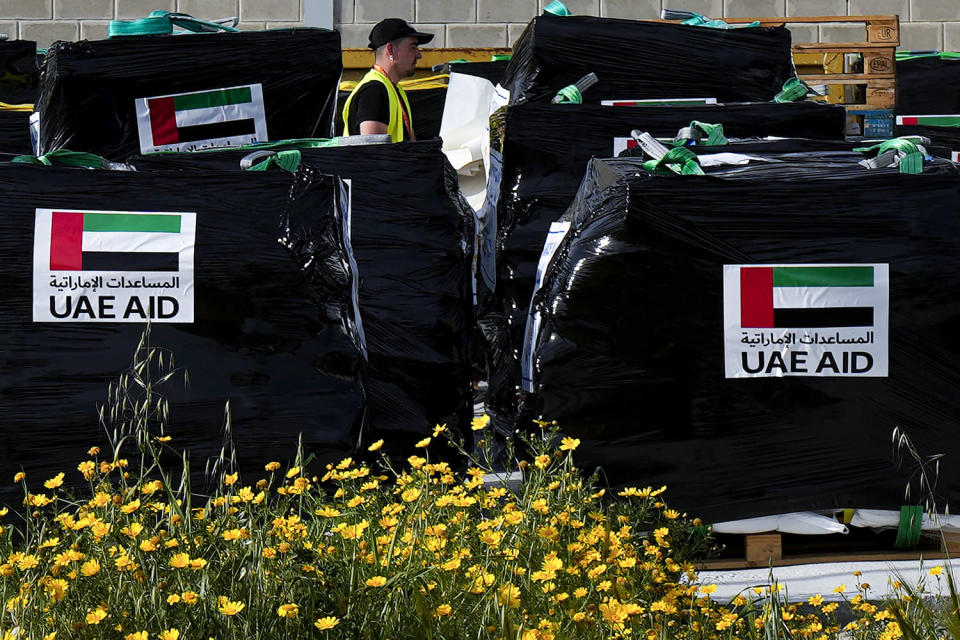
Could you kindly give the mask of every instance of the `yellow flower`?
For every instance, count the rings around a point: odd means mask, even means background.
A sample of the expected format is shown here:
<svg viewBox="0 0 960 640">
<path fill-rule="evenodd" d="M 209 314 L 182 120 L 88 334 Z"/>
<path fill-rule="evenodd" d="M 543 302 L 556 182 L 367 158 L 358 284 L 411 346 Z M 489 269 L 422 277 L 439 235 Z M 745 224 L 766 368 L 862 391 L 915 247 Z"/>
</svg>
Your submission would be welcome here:
<svg viewBox="0 0 960 640">
<path fill-rule="evenodd" d="M 17 472 L 13 478 L 13 482 L 16 483 L 20 482 L 24 480 L 26 476 L 24 472 Z"/>
<path fill-rule="evenodd" d="M 318 629 L 322 631 L 331 629 L 336 626 L 339 622 L 338 618 L 330 616 L 332 617 L 325 617 L 317 619 L 314 623 L 314 626 Z"/>
<path fill-rule="evenodd" d="M 182 601 L 187 604 L 192 606 L 198 604 L 198 593 L 191 591 L 184 591 L 181 595 Z"/>
<path fill-rule="evenodd" d="M 379 450 L 383 445 L 384 444 L 384 440 L 380 439 L 368 446 L 368 451 L 372 451 L 371 452 Z"/>
<path fill-rule="evenodd" d="M 173 628 L 164 631 L 159 634 L 158 635 L 159 640 L 178 640 L 180 634 L 178 629 Z"/>
<path fill-rule="evenodd" d="M 299 612 L 299 608 L 297 604 L 291 603 L 280 605 L 277 610 L 277 614 L 279 617 L 293 619 L 291 618 L 296 618 Z"/>
<path fill-rule="evenodd" d="M 823 604 L 823 600 L 822 595 L 818 594 L 807 599 L 809 604 L 815 606 L 819 606 Z"/>
<path fill-rule="evenodd" d="M 120 532 L 130 537 L 135 538 L 143 531 L 143 527 L 139 522 L 135 522 L 120 530 Z"/>
<path fill-rule="evenodd" d="M 841 584 L 834 588 L 833 592 L 836 593 L 840 593 L 844 592 L 846 588 L 846 584 Z"/>
<path fill-rule="evenodd" d="M 440 605 L 435 609 L 434 616 L 437 617 L 447 616 L 451 615 L 452 611 L 451 605 L 445 603 Z"/>
<path fill-rule="evenodd" d="M 429 445 L 431 441 L 431 437 L 427 437 L 417 442 L 415 445 L 416 448 L 425 448 Z"/>
<path fill-rule="evenodd" d="M 384 585 L 387 581 L 385 577 L 377 575 L 370 578 L 366 580 L 365 584 L 370 587 L 380 587 Z"/>
<path fill-rule="evenodd" d="M 148 633 L 144 630 L 145 631 L 136 632 L 125 635 L 125 640 L 148 640 Z"/>
<path fill-rule="evenodd" d="M 509 583 L 506 583 L 497 590 L 498 601 L 501 606 L 508 606 L 512 608 L 517 608 L 520 604 L 520 592 L 519 588 Z"/>
<path fill-rule="evenodd" d="M 64 473 L 61 472 L 52 478 L 44 482 L 44 486 L 48 489 L 54 489 L 61 486 L 63 483 L 64 477 Z"/>
<path fill-rule="evenodd" d="M 245 604 L 237 601 L 231 601 L 225 596 L 220 596 L 218 599 L 218 609 L 221 614 L 228 616 L 232 616 L 237 614 L 245 608 Z"/>
<path fill-rule="evenodd" d="M 550 463 L 550 457 L 546 455 L 540 455 L 535 457 L 535 466 L 541 469 L 545 469 Z"/>
<path fill-rule="evenodd" d="M 680 514 L 676 511 L 672 509 L 666 509 L 663 513 L 664 517 L 668 519 L 674 519 L 678 518 Z"/>
<path fill-rule="evenodd" d="M 265 470 L 268 471 L 274 471 L 280 468 L 281 466 L 279 462 L 273 461 L 265 465 Z"/>
<path fill-rule="evenodd" d="M 421 493 L 419 489 L 411 487 L 407 489 L 402 492 L 401 497 L 404 502 L 414 502 L 420 497 Z"/>
<path fill-rule="evenodd" d="M 588 592 L 586 588 L 580 587 L 575 590 L 573 595 L 578 598 L 581 598 L 587 595 Z"/>
<path fill-rule="evenodd" d="M 475 431 L 483 430 L 489 424 L 490 420 L 490 416 L 486 414 L 482 415 L 482 416 L 472 419 L 471 429 Z"/>
<path fill-rule="evenodd" d="M 437 424 L 433 430 L 433 437 L 436 437 L 447 430 L 446 424 L 441 425 Z"/>
<path fill-rule="evenodd" d="M 943 569 L 943 567 L 941 566 L 937 566 L 930 569 L 929 573 L 934 576 L 938 576 L 942 573 Z"/>
<path fill-rule="evenodd" d="M 295 466 L 290 469 L 286 472 L 286 478 L 290 479 L 294 477 L 300 473 L 300 468 Z"/>
<path fill-rule="evenodd" d="M 193 570 L 201 570 L 206 566 L 207 562 L 205 559 L 196 558 L 190 560 L 190 568 Z"/>
<path fill-rule="evenodd" d="M 98 455 L 100 452 L 100 447 L 98 446 L 93 446 L 87 451 L 88 455 L 93 456 Z"/>
<path fill-rule="evenodd" d="M 86 618 L 86 623 L 89 625 L 94 625 L 98 624 L 106 617 L 107 613 L 105 609 L 102 606 L 87 613 Z"/>
<path fill-rule="evenodd" d="M 80 471 L 85 479 L 89 480 L 95 477 L 96 471 L 96 467 L 93 461 L 86 460 L 82 462 L 77 466 L 77 470 Z"/>
<path fill-rule="evenodd" d="M 87 577 L 91 577 L 99 573 L 101 567 L 99 562 L 95 559 L 90 559 L 82 564 L 80 570 L 82 575 Z"/>
<path fill-rule="evenodd" d="M 701 587 L 700 590 L 701 592 L 707 595 L 714 593 L 717 589 L 719 587 L 715 584 L 711 584 Z"/>
<path fill-rule="evenodd" d="M 575 438 L 564 437 L 561 444 L 560 449 L 567 451 L 572 451 L 576 449 L 580 444 L 580 440 Z"/>
<path fill-rule="evenodd" d="M 140 506 L 140 499 L 135 499 L 121 507 L 121 512 L 125 514 L 130 514 L 138 510 Z"/>
<path fill-rule="evenodd" d="M 190 558 L 188 553 L 178 553 L 173 555 L 170 561 L 170 566 L 177 569 L 186 568 L 190 563 Z"/>
<path fill-rule="evenodd" d="M 182 600 L 181 599 L 180 595 L 176 594 L 172 594 L 167 598 L 167 602 L 170 606 L 171 605 L 178 603 Z"/>
<path fill-rule="evenodd" d="M 225 474 L 223 481 L 224 485 L 230 486 L 236 483 L 238 477 L 238 473 L 231 474 Z"/>
</svg>

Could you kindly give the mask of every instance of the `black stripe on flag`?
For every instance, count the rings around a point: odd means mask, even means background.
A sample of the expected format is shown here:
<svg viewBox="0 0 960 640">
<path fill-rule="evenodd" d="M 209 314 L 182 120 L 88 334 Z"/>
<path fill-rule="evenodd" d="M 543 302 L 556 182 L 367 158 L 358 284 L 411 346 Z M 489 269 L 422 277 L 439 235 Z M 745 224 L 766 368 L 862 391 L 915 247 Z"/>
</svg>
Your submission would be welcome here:
<svg viewBox="0 0 960 640">
<path fill-rule="evenodd" d="M 192 142 L 212 139 L 256 134 L 256 125 L 254 119 L 242 119 L 199 125 L 177 127 L 179 142 Z"/>
<path fill-rule="evenodd" d="M 83 251 L 82 256 L 82 270 L 100 271 L 179 271 L 179 254 L 174 252 L 119 252 Z"/>
<path fill-rule="evenodd" d="M 774 328 L 824 328 L 847 327 L 859 327 L 874 326 L 874 309 L 870 307 L 834 307 L 830 308 L 774 308 Z"/>
</svg>

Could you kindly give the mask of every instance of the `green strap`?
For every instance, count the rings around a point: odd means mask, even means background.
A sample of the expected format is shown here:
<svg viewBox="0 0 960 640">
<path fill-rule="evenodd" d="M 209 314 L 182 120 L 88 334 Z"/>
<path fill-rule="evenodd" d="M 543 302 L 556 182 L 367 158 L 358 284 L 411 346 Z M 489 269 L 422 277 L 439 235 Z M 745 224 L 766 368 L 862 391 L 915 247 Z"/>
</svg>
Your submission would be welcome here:
<svg viewBox="0 0 960 640">
<path fill-rule="evenodd" d="M 897 535 L 894 545 L 897 548 L 911 548 L 915 547 L 919 540 L 922 527 L 923 510 L 921 506 L 902 506 L 900 512 L 900 517 L 898 526 Z"/>
<path fill-rule="evenodd" d="M 895 54 L 896 61 L 912 60 L 922 58 L 938 58 L 942 60 L 960 59 L 960 53 L 956 52 L 924 51 L 897 51 Z"/>
<path fill-rule="evenodd" d="M 253 151 L 266 149 L 285 148 L 315 148 L 334 147 L 339 146 L 339 138 L 328 138 L 330 139 L 319 138 L 309 139 L 288 139 L 276 141 L 269 141 L 231 147 L 222 147 L 198 150 L 190 153 L 214 153 L 226 151 L 246 150 Z M 179 151 L 156 151 L 143 155 L 164 155 L 179 154 L 184 153 Z"/>
<path fill-rule="evenodd" d="M 491 56 L 491 62 L 502 61 L 509 61 L 513 58 L 511 54 L 495 54 Z"/>
<path fill-rule="evenodd" d="M 697 146 L 720 146 L 727 145 L 728 141 L 724 134 L 723 124 L 712 124 L 699 121 L 691 121 L 688 128 L 696 130 L 702 133 L 704 137 L 695 140 Z M 687 141 L 678 133 L 673 142 L 679 144 L 683 144 Z"/>
<path fill-rule="evenodd" d="M 747 28 L 760 26 L 760 22 L 756 21 L 737 27 L 729 24 L 722 20 L 712 20 L 700 14 L 694 14 L 693 16 L 682 21 L 681 24 L 692 26 L 698 26 L 717 29 Z"/>
<path fill-rule="evenodd" d="M 705 175 L 699 164 L 699 160 L 696 155 L 686 147 L 676 147 L 671 149 L 659 159 L 647 161 L 642 164 L 643 168 L 651 173 L 664 174 L 676 173 L 682 175 Z"/>
<path fill-rule="evenodd" d="M 11 162 L 45 166 L 56 166 L 103 169 L 112 164 L 100 156 L 91 153 L 70 151 L 65 149 L 59 149 L 40 156 L 21 155 L 13 158 Z"/>
<path fill-rule="evenodd" d="M 923 170 L 924 154 L 914 140 L 907 138 L 896 138 L 868 147 L 855 148 L 854 151 L 866 154 L 870 154 L 875 151 L 875 156 L 880 156 L 889 151 L 897 151 L 899 158 L 899 169 L 901 174 L 921 174 Z"/>
<path fill-rule="evenodd" d="M 571 84 L 561 89 L 557 92 L 558 104 L 581 104 L 583 100 L 582 95 L 579 89 L 576 85 Z"/>
<path fill-rule="evenodd" d="M 804 99 L 807 94 L 809 87 L 798 77 L 792 77 L 785 82 L 780 92 L 771 100 L 776 103 L 782 103 L 799 101 Z"/>
<path fill-rule="evenodd" d="M 108 27 L 108 37 L 140 36 L 147 35 L 169 35 L 173 33 L 175 26 L 191 32 L 238 32 L 238 29 L 216 23 L 199 20 L 187 14 L 160 10 L 155 10 L 145 18 L 130 21 L 122 20 L 112 20 Z"/>
<path fill-rule="evenodd" d="M 273 169 L 278 169 L 294 173 L 300 165 L 302 158 L 300 151 L 295 149 L 289 150 L 282 150 L 272 154 L 248 169 L 251 171 L 267 171 Z"/>
<path fill-rule="evenodd" d="M 558 16 L 571 16 L 572 14 L 561 0 L 552 0 L 544 9 L 544 14 L 550 14 Z"/>
</svg>

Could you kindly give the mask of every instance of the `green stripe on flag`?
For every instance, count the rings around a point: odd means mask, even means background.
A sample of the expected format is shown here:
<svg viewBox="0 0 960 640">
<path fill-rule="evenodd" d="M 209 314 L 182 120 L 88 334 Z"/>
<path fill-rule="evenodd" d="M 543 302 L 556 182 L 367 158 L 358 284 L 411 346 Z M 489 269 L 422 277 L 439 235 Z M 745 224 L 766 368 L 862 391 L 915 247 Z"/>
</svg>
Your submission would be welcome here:
<svg viewBox="0 0 960 640">
<path fill-rule="evenodd" d="M 842 266 L 838 267 L 773 267 L 773 287 L 854 287 L 873 286 L 874 282 L 873 273 L 873 267 L 865 266 Z"/>
<path fill-rule="evenodd" d="M 177 111 L 206 108 L 252 102 L 250 86 L 231 89 L 225 89 L 193 94 L 174 96 L 174 109 Z"/>
<path fill-rule="evenodd" d="M 180 233 L 180 215 L 144 214 L 140 215 L 124 214 L 107 214 L 85 213 L 83 221 L 83 230 L 90 232 L 147 232 Z"/>
</svg>

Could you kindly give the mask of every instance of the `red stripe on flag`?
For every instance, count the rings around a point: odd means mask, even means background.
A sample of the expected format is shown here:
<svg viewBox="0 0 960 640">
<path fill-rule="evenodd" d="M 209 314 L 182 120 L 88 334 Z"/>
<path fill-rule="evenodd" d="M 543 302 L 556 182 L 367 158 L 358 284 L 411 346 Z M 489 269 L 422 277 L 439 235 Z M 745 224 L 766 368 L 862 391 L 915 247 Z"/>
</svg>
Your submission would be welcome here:
<svg viewBox="0 0 960 640">
<path fill-rule="evenodd" d="M 631 138 L 627 140 L 627 149 L 630 149 L 635 148 L 639 146 L 639 144 L 636 140 Z"/>
<path fill-rule="evenodd" d="M 902 117 L 902 125 L 918 125 L 918 118 L 916 117 Z"/>
<path fill-rule="evenodd" d="M 52 212 L 50 263 L 50 270 L 82 270 L 82 246 L 83 214 L 74 212 Z"/>
<path fill-rule="evenodd" d="M 758 328 L 774 328 L 773 289 L 773 267 L 741 267 L 740 271 L 741 327 Z"/>
<path fill-rule="evenodd" d="M 148 100 L 148 107 L 150 115 L 153 140 L 154 146 L 177 143 L 179 141 L 173 97 L 166 97 L 162 98 L 155 98 Z"/>
</svg>

